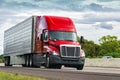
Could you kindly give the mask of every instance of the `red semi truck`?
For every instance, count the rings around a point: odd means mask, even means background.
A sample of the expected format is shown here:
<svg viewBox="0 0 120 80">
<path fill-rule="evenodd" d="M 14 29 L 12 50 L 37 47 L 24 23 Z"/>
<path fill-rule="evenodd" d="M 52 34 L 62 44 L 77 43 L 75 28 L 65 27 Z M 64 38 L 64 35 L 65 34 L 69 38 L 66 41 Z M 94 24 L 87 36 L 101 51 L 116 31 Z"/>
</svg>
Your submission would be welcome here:
<svg viewBox="0 0 120 80">
<path fill-rule="evenodd" d="M 62 65 L 66 66 L 67 67 L 74 67 L 78 69 L 78 70 L 82 70 L 85 62 L 85 54 L 83 50 L 82 51 L 81 46 L 77 40 L 77 35 L 75 27 L 71 19 L 66 17 L 50 16 L 33 16 L 29 18 L 20 23 L 5 31 L 4 38 L 4 50 L 5 66 L 20 65 L 24 66 L 25 67 L 39 67 L 43 65 L 47 68 L 56 68 L 60 69 Z M 83 42 L 83 38 L 82 36 L 80 41 L 81 43 Z"/>
</svg>

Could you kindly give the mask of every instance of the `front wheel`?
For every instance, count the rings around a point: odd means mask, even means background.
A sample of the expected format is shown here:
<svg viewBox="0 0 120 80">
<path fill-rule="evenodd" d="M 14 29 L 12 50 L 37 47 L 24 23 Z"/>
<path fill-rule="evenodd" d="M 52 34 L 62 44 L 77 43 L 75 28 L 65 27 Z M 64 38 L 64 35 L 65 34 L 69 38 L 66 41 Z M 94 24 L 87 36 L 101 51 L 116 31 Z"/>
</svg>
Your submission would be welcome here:
<svg viewBox="0 0 120 80">
<path fill-rule="evenodd" d="M 82 70 L 84 66 L 85 65 L 79 65 L 75 68 L 78 70 Z"/>
<path fill-rule="evenodd" d="M 50 61 L 50 55 L 48 55 L 46 56 L 45 67 L 48 68 L 57 69 L 61 69 L 62 65 L 58 64 L 51 64 Z"/>
<path fill-rule="evenodd" d="M 51 68 L 50 59 L 50 58 L 48 54 L 46 57 L 45 67 L 47 68 Z"/>
<path fill-rule="evenodd" d="M 54 65 L 54 68 L 57 69 L 61 69 L 62 65 Z"/>
</svg>

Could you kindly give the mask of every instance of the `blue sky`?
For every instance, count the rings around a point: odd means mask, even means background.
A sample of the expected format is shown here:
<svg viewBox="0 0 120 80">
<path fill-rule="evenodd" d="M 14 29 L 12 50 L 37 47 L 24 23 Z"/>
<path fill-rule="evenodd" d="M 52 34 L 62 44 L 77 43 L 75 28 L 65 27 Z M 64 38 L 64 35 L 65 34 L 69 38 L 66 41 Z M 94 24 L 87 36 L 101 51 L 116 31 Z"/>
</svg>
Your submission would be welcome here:
<svg viewBox="0 0 120 80">
<path fill-rule="evenodd" d="M 96 43 L 100 43 L 98 41 L 102 36 L 107 35 L 114 35 L 118 37 L 120 40 L 120 32 L 119 34 L 120 26 L 120 0 L 0 0 L 0 54 L 3 53 L 4 32 L 4 31 L 20 22 L 29 17 L 32 15 L 50 15 L 63 16 L 70 17 L 73 21 L 75 25 L 79 36 L 83 35 L 86 39 L 91 40 L 92 40 Z"/>
</svg>

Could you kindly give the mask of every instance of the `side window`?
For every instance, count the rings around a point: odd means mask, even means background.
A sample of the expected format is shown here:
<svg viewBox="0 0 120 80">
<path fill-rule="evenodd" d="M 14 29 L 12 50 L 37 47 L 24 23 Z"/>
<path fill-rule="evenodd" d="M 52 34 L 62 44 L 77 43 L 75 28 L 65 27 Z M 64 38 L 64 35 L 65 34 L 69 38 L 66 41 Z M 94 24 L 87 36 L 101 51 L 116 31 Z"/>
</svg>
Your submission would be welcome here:
<svg viewBox="0 0 120 80">
<path fill-rule="evenodd" d="M 48 41 L 48 30 L 45 30 L 44 33 L 44 37 L 43 37 L 45 42 Z"/>
</svg>

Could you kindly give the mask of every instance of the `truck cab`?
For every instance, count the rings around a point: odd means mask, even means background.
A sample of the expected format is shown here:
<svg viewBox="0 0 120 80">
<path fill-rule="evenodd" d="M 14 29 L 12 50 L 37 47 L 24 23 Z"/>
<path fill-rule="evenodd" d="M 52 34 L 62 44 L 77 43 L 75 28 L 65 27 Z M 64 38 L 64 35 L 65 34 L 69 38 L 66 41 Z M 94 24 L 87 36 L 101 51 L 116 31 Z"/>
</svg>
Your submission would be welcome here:
<svg viewBox="0 0 120 80">
<path fill-rule="evenodd" d="M 39 26 L 40 28 L 39 27 L 40 32 L 39 37 L 40 35 L 39 39 L 40 38 L 39 40 L 41 41 L 42 45 L 43 48 L 41 52 L 46 55 L 45 67 L 46 66 L 48 68 L 53 67 L 57 68 L 61 68 L 62 64 L 63 65 L 67 67 L 76 67 L 78 69 L 82 70 L 84 65 L 85 58 L 85 54 L 83 50 L 82 51 L 80 43 L 77 40 L 77 33 L 74 25 L 71 19 L 64 17 L 49 16 L 48 16 L 41 17 L 41 21 Z M 82 42 L 84 40 L 81 40 L 81 44 Z M 83 39 L 82 37 L 81 39 Z"/>
</svg>

